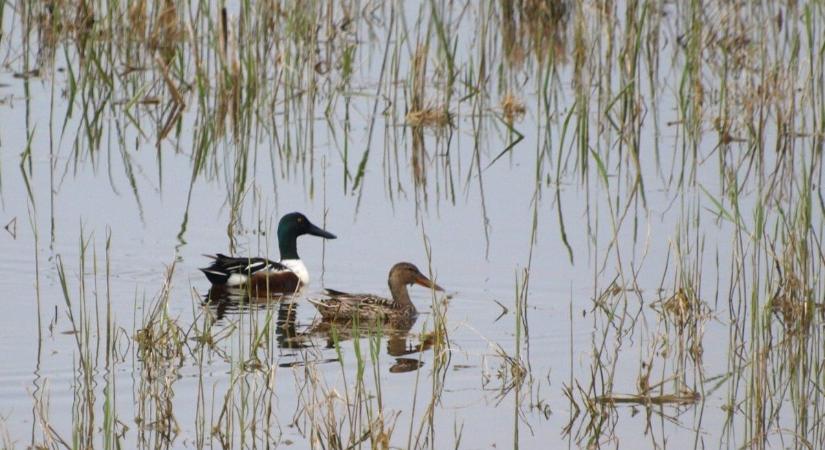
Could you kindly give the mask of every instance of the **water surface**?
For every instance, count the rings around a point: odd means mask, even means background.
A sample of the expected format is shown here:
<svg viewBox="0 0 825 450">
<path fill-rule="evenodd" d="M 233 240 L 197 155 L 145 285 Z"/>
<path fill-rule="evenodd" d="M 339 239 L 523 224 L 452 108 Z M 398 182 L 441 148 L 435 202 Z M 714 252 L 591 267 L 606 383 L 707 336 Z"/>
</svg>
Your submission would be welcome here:
<svg viewBox="0 0 825 450">
<path fill-rule="evenodd" d="M 463 448 L 804 446 L 823 442 L 820 398 L 823 205 L 821 187 L 822 38 L 822 4 L 682 5 L 651 3 L 368 3 L 359 7 L 336 2 L 226 4 L 226 28 L 220 5 L 202 2 L 121 3 L 93 2 L 89 24 L 65 5 L 30 1 L 3 5 L 0 79 L 0 225 L 0 288 L 7 293 L 0 325 L 0 435 L 7 447 L 118 447 Z M 339 239 L 300 238 L 299 251 L 313 277 L 310 285 L 290 302 L 220 307 L 203 304 L 209 285 L 199 270 L 215 252 L 278 258 L 275 229 L 281 215 L 299 210 Z M 321 297 L 323 287 L 388 295 L 387 272 L 398 261 L 412 261 L 447 290 L 444 294 L 411 288 L 420 317 L 403 333 L 371 329 L 321 331 L 309 298 Z"/>
</svg>

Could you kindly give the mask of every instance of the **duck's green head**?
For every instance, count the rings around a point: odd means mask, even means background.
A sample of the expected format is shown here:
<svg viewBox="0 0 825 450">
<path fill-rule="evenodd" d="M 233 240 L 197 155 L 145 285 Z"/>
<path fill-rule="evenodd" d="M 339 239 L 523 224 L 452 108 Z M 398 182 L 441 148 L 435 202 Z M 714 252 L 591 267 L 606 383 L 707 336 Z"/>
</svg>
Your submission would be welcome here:
<svg viewBox="0 0 825 450">
<path fill-rule="evenodd" d="M 297 212 L 293 212 L 282 217 L 279 223 L 277 232 L 278 236 L 281 259 L 299 259 L 297 252 L 296 243 L 298 237 L 302 235 L 308 234 L 321 237 L 327 239 L 336 239 L 335 235 L 313 224 L 302 214 Z"/>
</svg>

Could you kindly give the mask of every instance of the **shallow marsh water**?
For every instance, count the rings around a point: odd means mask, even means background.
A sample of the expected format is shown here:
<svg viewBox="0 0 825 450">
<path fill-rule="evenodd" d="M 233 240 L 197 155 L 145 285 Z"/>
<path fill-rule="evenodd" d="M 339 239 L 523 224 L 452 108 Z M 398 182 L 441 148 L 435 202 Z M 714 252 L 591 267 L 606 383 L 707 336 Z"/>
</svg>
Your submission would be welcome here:
<svg viewBox="0 0 825 450">
<path fill-rule="evenodd" d="M 684 4 L 653 2 L 365 2 L 245 2 L 224 4 L 166 2 L 86 3 L 88 10 L 59 2 L 7 2 L 2 5 L 0 96 L 0 223 L 0 286 L 6 294 L 0 324 L 0 437 L 4 447 L 97 447 L 476 448 L 817 447 L 825 443 L 822 415 L 823 201 L 820 187 L 825 107 L 822 61 L 823 3 Z M 284 303 L 232 308 L 219 318 L 202 300 L 210 286 L 198 270 L 208 262 L 203 253 L 228 252 L 278 257 L 274 229 L 281 214 L 298 210 L 339 237 L 332 241 L 303 236 L 298 248 L 314 279 L 290 305 L 295 336 L 284 340 Z M 306 297 L 318 297 L 323 287 L 387 294 L 387 270 L 399 260 L 413 261 L 447 290 L 444 295 L 413 287 L 410 294 L 422 314 L 401 342 L 365 329 L 358 338 L 309 333 L 317 318 Z"/>
</svg>

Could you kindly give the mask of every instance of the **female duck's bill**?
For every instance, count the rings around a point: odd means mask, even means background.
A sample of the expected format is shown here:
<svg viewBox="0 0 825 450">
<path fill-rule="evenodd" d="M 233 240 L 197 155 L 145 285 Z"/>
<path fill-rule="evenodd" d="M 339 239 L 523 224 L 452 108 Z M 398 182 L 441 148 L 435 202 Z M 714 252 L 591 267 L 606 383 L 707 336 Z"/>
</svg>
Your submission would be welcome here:
<svg viewBox="0 0 825 450">
<path fill-rule="evenodd" d="M 417 311 L 409 296 L 407 285 L 416 284 L 439 291 L 444 291 L 441 287 L 421 273 L 415 265 L 405 262 L 395 264 L 389 272 L 388 281 L 392 299 L 388 299 L 370 294 L 351 294 L 329 289 L 325 290 L 329 298 L 318 300 L 309 299 L 311 303 L 315 305 L 324 320 L 344 321 L 359 320 L 382 320 L 393 321 L 415 317 Z"/>
<path fill-rule="evenodd" d="M 239 287 L 247 287 L 251 294 L 290 294 L 294 293 L 309 282 L 309 273 L 297 253 L 297 237 L 307 234 L 329 239 L 336 239 L 335 235 L 313 224 L 303 214 L 295 212 L 285 215 L 281 219 L 277 230 L 281 260 L 277 262 L 259 257 L 231 257 L 219 253 L 213 256 L 206 255 L 214 260 L 210 266 L 200 269 L 214 286 Z"/>
</svg>

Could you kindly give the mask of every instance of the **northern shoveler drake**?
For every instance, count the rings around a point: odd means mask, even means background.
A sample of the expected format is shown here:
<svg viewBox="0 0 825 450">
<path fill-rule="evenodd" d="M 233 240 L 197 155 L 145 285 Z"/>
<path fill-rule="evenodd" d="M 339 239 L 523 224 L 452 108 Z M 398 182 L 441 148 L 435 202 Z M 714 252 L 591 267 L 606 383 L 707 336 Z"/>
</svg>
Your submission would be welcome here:
<svg viewBox="0 0 825 450">
<path fill-rule="evenodd" d="M 321 300 L 315 299 L 309 300 L 318 310 L 324 320 L 349 321 L 354 319 L 367 320 L 375 320 L 379 319 L 389 321 L 413 317 L 417 314 L 416 309 L 409 296 L 407 285 L 416 284 L 439 291 L 444 290 L 420 272 L 415 265 L 405 262 L 394 264 L 389 273 L 388 282 L 392 296 L 392 300 L 370 294 L 351 294 L 329 289 L 324 290 L 329 297 Z"/>
<path fill-rule="evenodd" d="M 277 232 L 281 260 L 277 262 L 259 257 L 232 257 L 221 254 L 206 255 L 214 260 L 210 266 L 200 269 L 215 287 L 236 288 L 246 288 L 252 293 L 293 294 L 309 282 L 309 272 L 297 253 L 297 237 L 308 234 L 328 239 L 336 239 L 335 235 L 312 224 L 303 214 L 295 212 L 283 216 L 279 223 Z"/>
</svg>

